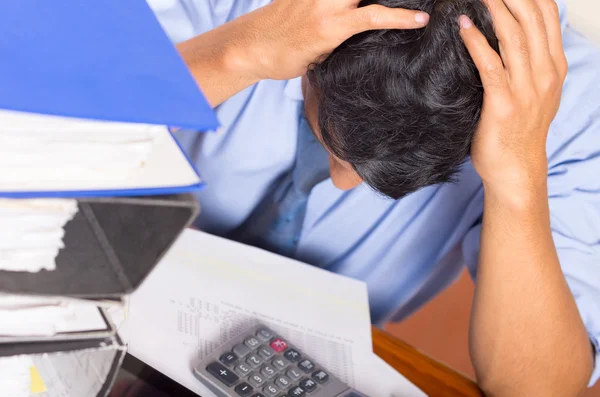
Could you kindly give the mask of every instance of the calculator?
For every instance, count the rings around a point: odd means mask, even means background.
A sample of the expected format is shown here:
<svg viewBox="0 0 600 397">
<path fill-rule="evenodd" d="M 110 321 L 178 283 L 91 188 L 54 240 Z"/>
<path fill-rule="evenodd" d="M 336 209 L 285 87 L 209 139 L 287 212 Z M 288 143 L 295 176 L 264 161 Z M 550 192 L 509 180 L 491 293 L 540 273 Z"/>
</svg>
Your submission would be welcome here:
<svg viewBox="0 0 600 397">
<path fill-rule="evenodd" d="M 267 327 L 260 325 L 227 342 L 193 369 L 194 375 L 219 397 L 367 397 L 348 386 L 291 343 Z"/>
</svg>

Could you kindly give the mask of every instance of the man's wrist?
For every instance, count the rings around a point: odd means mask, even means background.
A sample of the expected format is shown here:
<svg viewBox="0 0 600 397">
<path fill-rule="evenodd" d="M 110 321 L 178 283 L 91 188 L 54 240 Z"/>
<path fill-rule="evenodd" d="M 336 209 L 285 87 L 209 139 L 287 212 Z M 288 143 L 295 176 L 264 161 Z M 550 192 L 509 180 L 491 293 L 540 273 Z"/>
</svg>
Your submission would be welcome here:
<svg viewBox="0 0 600 397">
<path fill-rule="evenodd" d="M 523 186 L 514 185 L 502 186 L 484 183 L 484 198 L 485 202 L 495 208 L 501 208 L 516 214 L 531 214 L 548 208 L 548 193 L 546 180 L 536 184 L 530 184 Z"/>
</svg>

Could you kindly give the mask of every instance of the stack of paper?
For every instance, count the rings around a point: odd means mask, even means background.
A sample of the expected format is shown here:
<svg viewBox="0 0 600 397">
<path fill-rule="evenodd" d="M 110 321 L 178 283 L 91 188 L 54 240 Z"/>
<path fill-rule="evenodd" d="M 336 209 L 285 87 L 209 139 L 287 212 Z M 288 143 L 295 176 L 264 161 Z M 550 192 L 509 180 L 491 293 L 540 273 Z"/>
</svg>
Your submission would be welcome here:
<svg viewBox="0 0 600 397">
<path fill-rule="evenodd" d="M 62 300 L 55 298 L 49 298 L 7 295 L 0 295 L 0 341 L 16 337 L 26 336 L 37 337 L 43 336 L 47 337 L 65 333 L 69 333 L 107 330 L 108 326 L 101 314 L 100 310 L 93 303 Z"/>
<path fill-rule="evenodd" d="M 22 200 L 0 199 L 0 270 L 11 271 L 37 272 L 43 269 L 50 270 L 55 270 L 55 259 L 59 251 L 63 247 L 64 225 L 73 218 L 77 211 L 77 201 L 69 199 L 38 199 Z"/>
<path fill-rule="evenodd" d="M 153 126 L 133 124 L 101 122 L 5 111 L 0 111 L 0 169 L 12 171 L 0 173 L 0 185 L 3 190 L 12 189 L 26 189 L 30 187 L 41 187 L 57 188 L 57 182 L 64 184 L 82 184 L 86 185 L 95 181 L 119 181 L 126 180 L 134 170 L 143 167 L 152 151 L 166 133 L 164 128 Z"/>
<path fill-rule="evenodd" d="M 49 297 L 43 301 L 17 300 L 0 297 L 0 396 L 28 396 L 47 388 L 46 396 L 106 397 L 125 353 L 123 344 L 100 306 L 101 302 L 120 301 L 121 296 L 136 289 L 199 210 L 192 192 L 202 187 L 204 183 L 169 131 L 170 126 L 188 128 L 202 132 L 218 128 L 217 118 L 178 53 L 144 0 L 104 0 L 100 1 L 56 0 L 52 1 L 0 1 L 0 59 L 0 248 L 0 293 Z M 34 365 L 19 365 L 23 356 L 28 357 Z M 3 384 L 5 375 L 12 377 L 11 384 Z M 88 303 L 72 302 L 75 297 Z"/>
<path fill-rule="evenodd" d="M 215 397 L 214 393 L 202 385 L 192 374 L 192 368 L 226 341 L 260 322 L 270 327 L 310 355 L 344 382 L 371 397 L 425 397 L 420 390 L 372 353 L 371 328 L 366 284 L 254 248 L 188 229 L 144 283 L 130 298 L 129 307 L 125 312 L 113 311 L 111 315 L 121 334 L 127 342 L 130 353 L 203 397 Z"/>
<path fill-rule="evenodd" d="M 166 127 L 153 125 L 94 121 L 0 110 L 0 271 L 37 272 L 44 270 L 53 271 L 56 267 L 55 259 L 63 247 L 64 227 L 77 213 L 77 201 L 68 197 L 95 195 L 103 196 L 169 192 L 177 189 L 188 189 L 200 186 L 200 179 Z M 53 199 L 49 197 L 63 197 L 63 199 Z"/>
</svg>

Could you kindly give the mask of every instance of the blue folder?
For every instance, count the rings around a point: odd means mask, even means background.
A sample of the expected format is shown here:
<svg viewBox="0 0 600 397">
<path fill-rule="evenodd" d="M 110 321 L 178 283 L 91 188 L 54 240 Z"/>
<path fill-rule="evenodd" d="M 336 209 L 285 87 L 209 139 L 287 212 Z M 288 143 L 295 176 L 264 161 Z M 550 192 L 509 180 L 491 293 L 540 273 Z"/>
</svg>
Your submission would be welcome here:
<svg viewBox="0 0 600 397">
<path fill-rule="evenodd" d="M 0 109 L 78 118 L 163 125 L 200 130 L 214 130 L 218 125 L 217 118 L 181 58 L 144 0 L 6 0 L 0 2 Z M 0 192 L 0 197 L 37 197 L 108 196 L 179 193 L 199 188 L 203 184 L 198 177 L 198 183 L 188 186 L 168 186 L 129 190 L 118 189 L 110 190 L 55 192 L 44 191 L 28 192 Z"/>
<path fill-rule="evenodd" d="M 203 130 L 215 129 L 218 125 L 215 115 L 145 0 L 2 0 L 0 6 L 0 108 L 5 109 L 81 118 L 166 125 Z"/>
</svg>

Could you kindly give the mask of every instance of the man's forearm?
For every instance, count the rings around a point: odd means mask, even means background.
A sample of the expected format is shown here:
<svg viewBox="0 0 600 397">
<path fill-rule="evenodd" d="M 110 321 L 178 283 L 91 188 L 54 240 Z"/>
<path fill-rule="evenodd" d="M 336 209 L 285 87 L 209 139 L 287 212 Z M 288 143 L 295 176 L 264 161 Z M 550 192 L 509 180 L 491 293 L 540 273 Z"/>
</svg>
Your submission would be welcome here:
<svg viewBox="0 0 600 397">
<path fill-rule="evenodd" d="M 244 16 L 240 18 L 177 45 L 178 50 L 210 104 L 215 107 L 239 92 L 259 81 L 258 77 L 252 70 L 251 60 L 247 58 L 252 51 L 251 46 L 248 42 L 250 38 L 243 38 L 244 25 L 249 20 L 250 16 Z"/>
<path fill-rule="evenodd" d="M 585 387 L 591 374 L 592 358 L 590 344 L 573 297 L 563 276 L 551 234 L 547 190 L 544 185 L 522 195 L 515 191 L 498 194 L 490 189 L 486 189 L 481 248 L 470 334 L 470 348 L 478 379 L 485 391 L 491 395 L 512 396 L 575 396 Z"/>
</svg>

